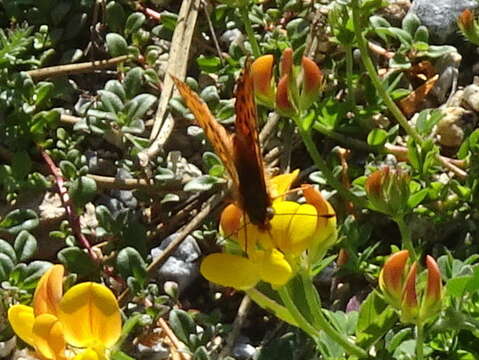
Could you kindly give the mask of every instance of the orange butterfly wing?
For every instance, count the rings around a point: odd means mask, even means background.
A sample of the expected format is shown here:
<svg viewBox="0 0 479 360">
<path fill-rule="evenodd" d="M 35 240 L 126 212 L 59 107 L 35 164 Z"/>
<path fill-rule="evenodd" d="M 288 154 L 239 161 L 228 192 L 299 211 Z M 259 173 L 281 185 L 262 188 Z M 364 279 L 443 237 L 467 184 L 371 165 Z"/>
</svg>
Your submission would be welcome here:
<svg viewBox="0 0 479 360">
<path fill-rule="evenodd" d="M 237 190 L 239 187 L 239 181 L 238 174 L 235 167 L 233 157 L 233 149 L 231 137 L 223 126 L 217 122 L 204 101 L 186 84 L 172 75 L 170 75 L 183 98 L 187 106 L 193 114 L 198 124 L 204 131 L 206 136 L 209 140 L 213 147 L 215 152 L 220 158 L 227 170 Z"/>
<path fill-rule="evenodd" d="M 257 113 L 254 95 L 253 81 L 250 70 L 250 64 L 248 61 L 244 70 L 238 81 L 235 93 L 236 99 L 235 105 L 236 121 L 235 120 L 236 131 L 233 138 L 234 156 L 234 160 L 239 179 L 239 190 L 241 207 L 248 215 L 252 223 L 259 226 L 266 226 L 272 215 L 271 210 L 272 200 L 269 194 L 266 181 L 263 161 L 260 147 L 257 120 Z"/>
</svg>

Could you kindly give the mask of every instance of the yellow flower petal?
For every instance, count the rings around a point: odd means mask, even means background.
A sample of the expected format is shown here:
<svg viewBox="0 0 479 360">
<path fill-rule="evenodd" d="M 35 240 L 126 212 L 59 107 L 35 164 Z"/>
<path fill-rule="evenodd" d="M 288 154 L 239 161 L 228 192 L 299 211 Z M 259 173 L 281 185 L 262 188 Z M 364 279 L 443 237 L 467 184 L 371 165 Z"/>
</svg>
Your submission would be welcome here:
<svg viewBox="0 0 479 360">
<path fill-rule="evenodd" d="M 35 320 L 34 311 L 32 307 L 18 304 L 13 306 L 9 308 L 8 313 L 8 319 L 16 335 L 20 337 L 23 341 L 32 346 L 34 346 L 33 335 L 32 333 L 34 321 Z"/>
<path fill-rule="evenodd" d="M 97 352 L 90 348 L 87 349 L 74 357 L 73 360 L 104 360 L 107 358 L 102 354 Z"/>
<path fill-rule="evenodd" d="M 45 358 L 54 360 L 61 359 L 65 359 L 65 350 L 66 344 L 64 339 L 62 326 L 57 317 L 51 314 L 46 313 L 38 316 L 35 319 L 33 327 L 33 338 L 36 350 Z"/>
<path fill-rule="evenodd" d="M 63 281 L 64 269 L 63 265 L 54 265 L 43 274 L 39 281 L 35 291 L 33 305 L 36 316 L 46 313 L 57 315 L 58 313 L 58 308 L 63 292 Z"/>
<path fill-rule="evenodd" d="M 299 204 L 294 202 L 288 201 L 278 201 L 273 204 L 274 213 L 274 217 L 270 220 L 270 229 L 269 231 L 273 240 L 275 244 L 275 247 L 280 249 L 286 253 L 288 248 L 287 245 L 289 241 L 289 226 L 294 214 L 296 214 L 297 210 L 300 206 Z"/>
<path fill-rule="evenodd" d="M 271 197 L 275 200 L 281 200 L 285 197 L 283 195 L 289 190 L 292 184 L 296 179 L 299 173 L 299 169 L 293 170 L 293 172 L 276 176 L 269 180 L 269 186 Z"/>
<path fill-rule="evenodd" d="M 260 264 L 260 272 L 262 280 L 271 284 L 275 286 L 281 286 L 287 283 L 292 276 L 293 272 L 292 268 L 281 252 L 275 249 L 270 250 L 272 251 L 259 251 L 255 260 Z"/>
<path fill-rule="evenodd" d="M 119 307 L 116 299 L 113 293 L 105 286 L 91 282 L 87 282 L 76 285 L 68 290 L 62 299 L 60 305 L 59 317 L 64 327 L 65 338 L 69 344 L 78 347 L 88 347 L 93 343 L 98 341 L 108 348 L 115 344 L 120 336 L 121 330 L 121 319 Z"/>
<path fill-rule="evenodd" d="M 288 229 L 288 242 L 281 247 L 281 250 L 289 255 L 298 256 L 310 246 L 313 240 L 313 235 L 316 233 L 318 220 L 316 208 L 314 206 L 307 204 L 303 204 L 298 207 L 295 215 L 293 215 Z"/>
<path fill-rule="evenodd" d="M 260 279 L 259 270 L 258 266 L 248 259 L 243 257 L 224 253 L 217 253 L 207 256 L 202 262 L 200 268 L 201 274 L 208 280 L 212 282 L 223 286 L 232 287 L 241 290 L 249 289 L 255 286 Z"/>
</svg>

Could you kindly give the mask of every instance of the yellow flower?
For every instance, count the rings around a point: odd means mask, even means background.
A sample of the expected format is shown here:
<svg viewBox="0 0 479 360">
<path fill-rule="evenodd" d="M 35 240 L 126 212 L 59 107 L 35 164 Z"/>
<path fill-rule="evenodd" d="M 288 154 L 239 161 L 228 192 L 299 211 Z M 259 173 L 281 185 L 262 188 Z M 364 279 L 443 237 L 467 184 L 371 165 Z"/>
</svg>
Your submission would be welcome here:
<svg viewBox="0 0 479 360">
<path fill-rule="evenodd" d="M 270 180 L 270 191 L 274 200 L 272 206 L 275 214 L 270 221 L 266 230 L 260 228 L 246 220 L 241 210 L 234 204 L 229 205 L 222 214 L 220 224 L 222 233 L 236 241 L 242 250 L 244 254 L 218 253 L 207 256 L 201 264 L 200 271 L 209 281 L 225 286 L 233 287 L 240 290 L 246 290 L 252 288 L 260 281 L 264 281 L 276 287 L 282 286 L 288 282 L 294 274 L 297 267 L 299 257 L 306 251 L 313 254 L 314 259 L 318 258 L 317 254 L 323 254 L 335 239 L 336 220 L 333 209 L 329 203 L 323 199 L 320 193 L 311 186 L 302 186 L 303 193 L 308 203 L 304 204 L 284 200 L 284 196 L 297 176 L 298 171 L 278 176 Z"/>
<path fill-rule="evenodd" d="M 8 311 L 8 319 L 14 331 L 21 339 L 34 348 L 39 356 L 43 359 L 60 360 L 73 358 L 76 360 L 105 359 L 106 350 L 114 345 L 121 335 L 121 318 L 118 303 L 112 292 L 105 286 L 91 282 L 84 283 L 73 286 L 63 295 L 62 283 L 64 270 L 62 265 L 53 265 L 41 278 L 34 294 L 33 307 L 22 305 L 13 305 Z M 79 348 L 87 349 L 77 354 Z"/>
</svg>

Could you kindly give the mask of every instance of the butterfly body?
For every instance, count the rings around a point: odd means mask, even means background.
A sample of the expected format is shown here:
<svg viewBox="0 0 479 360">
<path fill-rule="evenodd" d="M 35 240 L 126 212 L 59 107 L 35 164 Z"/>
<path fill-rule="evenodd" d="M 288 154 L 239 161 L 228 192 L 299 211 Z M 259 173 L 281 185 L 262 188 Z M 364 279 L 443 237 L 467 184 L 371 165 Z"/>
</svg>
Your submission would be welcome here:
<svg viewBox="0 0 479 360">
<path fill-rule="evenodd" d="M 236 98 L 235 107 L 236 118 L 235 123 L 236 133 L 231 137 L 224 127 L 215 120 L 208 107 L 198 95 L 183 82 L 173 76 L 172 77 L 187 106 L 193 114 L 197 122 L 203 129 L 207 138 L 211 142 L 216 154 L 220 157 L 232 180 L 235 200 L 238 205 L 247 215 L 250 221 L 262 229 L 268 229 L 269 221 L 272 217 L 272 200 L 268 190 L 263 161 L 259 141 L 256 106 L 254 98 L 253 81 L 250 70 L 250 64 L 247 63 L 243 72 L 238 81 L 235 93 Z"/>
</svg>

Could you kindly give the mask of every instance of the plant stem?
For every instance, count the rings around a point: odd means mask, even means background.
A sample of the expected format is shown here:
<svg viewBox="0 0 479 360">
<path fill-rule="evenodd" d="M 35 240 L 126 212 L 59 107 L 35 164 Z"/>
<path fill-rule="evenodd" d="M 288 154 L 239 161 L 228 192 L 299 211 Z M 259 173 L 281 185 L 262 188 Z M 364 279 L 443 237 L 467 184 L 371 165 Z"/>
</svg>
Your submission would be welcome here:
<svg viewBox="0 0 479 360">
<path fill-rule="evenodd" d="M 398 107 L 394 102 L 382 84 L 375 67 L 369 55 L 367 45 L 363 35 L 360 20 L 360 13 L 359 0 L 352 0 L 351 3 L 353 18 L 353 25 L 362 61 L 373 84 L 389 110 L 407 133 L 410 136 L 419 144 L 424 143 L 421 137 L 417 132 L 408 122 L 406 118 Z"/>
<path fill-rule="evenodd" d="M 351 44 L 347 44 L 346 46 L 345 44 L 346 60 L 346 77 L 348 92 L 348 101 L 350 104 L 352 110 L 354 111 L 356 104 L 355 94 L 355 90 L 353 86 L 353 51 L 352 46 Z"/>
<path fill-rule="evenodd" d="M 329 185 L 336 189 L 337 192 L 345 199 L 352 202 L 357 206 L 363 208 L 367 208 L 368 206 L 367 201 L 355 195 L 348 190 L 334 175 L 328 167 L 327 164 L 320 154 L 315 145 L 309 130 L 305 130 L 302 125 L 299 117 L 293 117 L 294 120 L 298 128 L 303 141 L 312 159 L 317 167 L 322 173 L 326 178 Z"/>
<path fill-rule="evenodd" d="M 291 298 L 287 286 L 283 286 L 277 290 L 280 297 L 285 306 L 296 322 L 298 327 L 299 327 L 314 339 L 316 340 L 320 332 L 314 327 L 305 319 L 303 315 L 298 309 Z"/>
<path fill-rule="evenodd" d="M 409 227 L 406 223 L 403 216 L 398 216 L 392 219 L 398 224 L 398 226 L 400 231 L 402 242 L 402 248 L 408 250 L 412 258 L 412 261 L 415 261 L 417 257 L 415 249 L 413 244 L 411 235 L 411 231 Z"/>
<path fill-rule="evenodd" d="M 359 358 L 367 358 L 368 354 L 364 350 L 353 343 L 345 336 L 336 330 L 325 317 L 321 305 L 321 301 L 308 273 L 303 271 L 301 275 L 307 301 L 310 311 L 313 315 L 316 327 L 322 330 L 337 343 L 340 345 L 351 355 L 357 356 Z"/>
<path fill-rule="evenodd" d="M 423 360 L 424 358 L 423 352 L 424 336 L 424 328 L 422 323 L 418 323 L 416 326 L 416 360 Z"/>
<path fill-rule="evenodd" d="M 243 21 L 246 33 L 247 33 L 248 39 L 251 45 L 254 58 L 258 58 L 261 54 L 260 48 L 256 39 L 254 35 L 254 33 L 251 22 L 249 18 L 248 11 L 248 1 L 243 1 L 239 8 L 240 13 Z"/>
<path fill-rule="evenodd" d="M 275 315 L 275 316 L 291 325 L 298 327 L 298 323 L 294 319 L 286 308 L 282 306 L 278 303 L 265 295 L 261 292 L 254 288 L 245 291 L 248 296 L 257 304 L 261 307 L 266 310 L 272 311 Z"/>
</svg>

